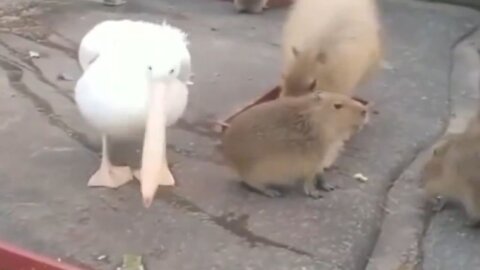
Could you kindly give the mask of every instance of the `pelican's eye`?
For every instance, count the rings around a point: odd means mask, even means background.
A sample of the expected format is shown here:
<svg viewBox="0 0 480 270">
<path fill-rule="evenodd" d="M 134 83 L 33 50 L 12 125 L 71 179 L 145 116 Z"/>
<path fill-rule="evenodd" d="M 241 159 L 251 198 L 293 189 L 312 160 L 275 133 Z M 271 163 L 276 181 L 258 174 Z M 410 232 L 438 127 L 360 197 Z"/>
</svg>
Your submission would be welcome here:
<svg viewBox="0 0 480 270">
<path fill-rule="evenodd" d="M 152 66 L 148 66 L 148 70 L 152 71 Z"/>
<path fill-rule="evenodd" d="M 170 76 L 171 75 L 174 73 L 175 69 L 171 69 L 169 72 Z"/>
</svg>

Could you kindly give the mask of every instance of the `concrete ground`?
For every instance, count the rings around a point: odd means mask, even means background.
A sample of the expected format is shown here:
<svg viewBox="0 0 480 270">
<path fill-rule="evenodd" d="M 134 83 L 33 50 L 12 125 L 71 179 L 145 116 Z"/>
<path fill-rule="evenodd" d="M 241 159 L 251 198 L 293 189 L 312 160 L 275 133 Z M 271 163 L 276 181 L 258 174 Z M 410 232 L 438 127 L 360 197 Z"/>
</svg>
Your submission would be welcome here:
<svg viewBox="0 0 480 270">
<path fill-rule="evenodd" d="M 211 130 L 211 122 L 274 86 L 278 82 L 280 63 L 279 39 L 286 9 L 275 9 L 258 16 L 235 14 L 231 3 L 213 0 L 135 0 L 114 9 L 92 1 L 52 1 L 16 1 L 0 11 L 0 134 L 2 140 L 0 156 L 0 233 L 2 239 L 90 269 L 113 269 L 121 263 L 122 254 L 141 254 L 148 269 L 290 269 L 379 269 L 478 269 L 478 232 L 461 227 L 461 212 L 456 208 L 437 214 L 429 223 L 418 180 L 418 171 L 422 163 L 417 158 L 449 127 L 461 124 L 475 106 L 467 98 L 476 97 L 478 88 L 478 56 L 475 39 L 466 39 L 478 23 L 478 13 L 468 9 L 442 5 L 390 0 L 381 2 L 387 49 L 383 68 L 373 80 L 359 91 L 360 96 L 374 102 L 379 113 L 373 117 L 372 123 L 352 140 L 333 171 L 326 176 L 339 188 L 318 200 L 306 199 L 299 190 L 292 190 L 285 198 L 272 199 L 250 192 L 239 185 L 237 176 L 227 168 L 215 149 L 219 137 Z M 169 158 L 174 164 L 173 171 L 180 183 L 177 188 L 161 191 L 151 209 L 143 209 L 137 182 L 133 182 L 117 190 L 88 189 L 85 182 L 98 166 L 99 137 L 79 115 L 72 98 L 74 84 L 80 73 L 76 58 L 79 40 L 97 22 L 114 18 L 133 18 L 160 22 L 164 19 L 188 32 L 196 83 L 191 89 L 188 109 L 182 120 L 168 131 Z M 117 161 L 137 162 L 134 144 L 129 151 L 114 150 Z M 365 174 L 369 180 L 363 184 L 352 177 L 357 173 Z M 29 58 L 29 52 L 39 53 L 40 58 Z M 60 80 L 59 74 L 74 80 Z"/>
</svg>

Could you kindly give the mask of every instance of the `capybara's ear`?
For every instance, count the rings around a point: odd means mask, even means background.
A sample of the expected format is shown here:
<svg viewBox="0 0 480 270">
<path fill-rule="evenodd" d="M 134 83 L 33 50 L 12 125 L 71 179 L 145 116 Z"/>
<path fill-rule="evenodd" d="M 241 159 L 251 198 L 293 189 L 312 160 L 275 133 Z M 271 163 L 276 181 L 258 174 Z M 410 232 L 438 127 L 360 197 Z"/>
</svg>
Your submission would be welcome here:
<svg viewBox="0 0 480 270">
<path fill-rule="evenodd" d="M 338 110 L 342 108 L 343 108 L 343 104 L 339 103 L 335 103 L 334 106 L 334 108 Z"/>
</svg>

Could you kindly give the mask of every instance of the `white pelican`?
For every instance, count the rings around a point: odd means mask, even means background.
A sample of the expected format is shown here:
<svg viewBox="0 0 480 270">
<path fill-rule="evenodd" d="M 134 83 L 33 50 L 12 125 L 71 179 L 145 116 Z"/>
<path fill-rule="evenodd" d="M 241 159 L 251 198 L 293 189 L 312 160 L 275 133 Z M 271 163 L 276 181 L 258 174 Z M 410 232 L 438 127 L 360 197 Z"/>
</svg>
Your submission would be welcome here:
<svg viewBox="0 0 480 270">
<path fill-rule="evenodd" d="M 188 43 L 185 33 L 177 28 L 170 25 L 164 21 L 160 24 L 143 21 L 136 21 L 124 19 L 125 20 L 109 20 L 103 21 L 94 26 L 82 39 L 79 47 L 78 60 L 82 69 L 86 70 L 91 63 L 96 59 L 102 50 L 110 48 L 118 44 L 135 42 L 139 39 L 147 38 L 152 42 L 157 44 L 160 48 L 165 41 L 165 37 L 169 37 L 168 44 L 175 45 L 170 48 L 176 51 L 170 52 L 178 55 L 181 67 L 178 75 L 179 79 L 188 85 L 192 85 L 191 78 L 191 57 L 187 47 Z"/>
<path fill-rule="evenodd" d="M 176 182 L 167 165 L 166 152 L 166 127 L 175 123 L 185 110 L 188 97 L 188 90 L 185 83 L 180 80 L 181 69 L 185 66 L 183 48 L 178 49 L 179 45 L 186 48 L 186 39 L 177 28 L 177 34 L 167 35 L 168 31 L 151 33 L 156 36 L 136 33 L 135 39 L 128 42 L 117 42 L 113 45 L 99 49 L 97 55 L 93 56 L 93 60 L 84 61 L 85 52 L 80 56 L 81 63 L 87 64 L 82 75 L 77 82 L 75 89 L 75 99 L 80 112 L 84 118 L 102 134 L 102 158 L 100 166 L 96 173 L 90 177 L 88 185 L 115 188 L 122 185 L 132 179 L 134 174 L 141 182 L 141 190 L 144 206 L 148 208 L 151 204 L 155 195 L 158 185 L 172 185 Z M 142 160 L 140 172 L 134 172 L 128 167 L 112 166 L 108 154 L 108 137 L 126 138 L 131 137 L 144 133 Z M 92 38 L 91 42 L 84 42 L 85 46 L 96 43 Z M 86 51 L 81 46 L 80 51 Z"/>
</svg>

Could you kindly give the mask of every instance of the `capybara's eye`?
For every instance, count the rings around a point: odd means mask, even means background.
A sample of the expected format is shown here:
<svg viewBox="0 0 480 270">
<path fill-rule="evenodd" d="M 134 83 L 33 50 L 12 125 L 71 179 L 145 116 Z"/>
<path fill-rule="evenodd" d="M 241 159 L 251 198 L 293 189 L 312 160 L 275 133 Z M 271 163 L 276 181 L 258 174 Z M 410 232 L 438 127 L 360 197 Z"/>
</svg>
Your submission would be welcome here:
<svg viewBox="0 0 480 270">
<path fill-rule="evenodd" d="M 343 106 L 343 104 L 337 103 L 335 105 L 334 103 L 334 108 L 337 109 L 341 109 Z"/>
</svg>

